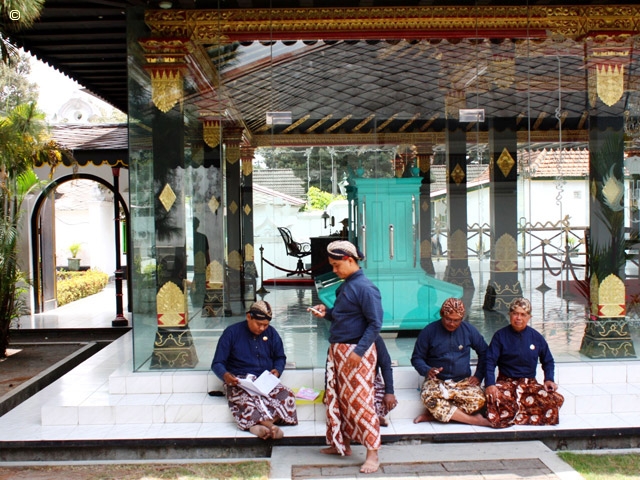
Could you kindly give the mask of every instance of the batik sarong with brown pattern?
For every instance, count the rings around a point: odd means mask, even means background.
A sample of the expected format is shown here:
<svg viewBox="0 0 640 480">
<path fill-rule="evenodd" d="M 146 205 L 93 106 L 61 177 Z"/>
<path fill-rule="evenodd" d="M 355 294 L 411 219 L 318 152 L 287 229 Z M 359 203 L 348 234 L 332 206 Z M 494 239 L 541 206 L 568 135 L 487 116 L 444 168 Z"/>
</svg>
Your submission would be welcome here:
<svg viewBox="0 0 640 480">
<path fill-rule="evenodd" d="M 485 404 L 485 396 L 481 387 L 476 385 L 471 385 L 467 379 L 456 382 L 452 380 L 429 379 L 424 382 L 421 392 L 421 397 L 423 404 L 436 420 L 447 423 L 458 408 L 465 413 L 472 415 L 478 412 Z"/>
<path fill-rule="evenodd" d="M 346 366 L 347 358 L 355 348 L 356 344 L 331 344 L 328 351 L 326 370 L 326 385 L 324 401 L 326 408 L 326 438 L 327 444 L 333 447 L 340 455 L 345 455 L 345 439 L 357 441 L 369 450 L 376 450 L 380 448 L 381 441 L 379 419 L 374 407 L 374 382 L 377 359 L 375 345 L 371 346 L 364 354 L 357 368 L 353 369 Z"/>
<path fill-rule="evenodd" d="M 298 425 L 295 395 L 293 391 L 280 383 L 266 396 L 252 394 L 238 386 L 225 384 L 224 389 L 230 410 L 240 430 L 247 430 L 258 423 L 271 420 L 277 425 Z"/>
<path fill-rule="evenodd" d="M 549 392 L 533 378 L 522 378 L 518 379 L 510 378 L 499 375 L 495 385 L 499 391 L 498 395 L 491 401 L 487 403 L 487 417 L 494 428 L 503 428 L 513 425 L 556 425 L 559 421 L 559 410 L 564 401 L 564 397 L 557 392 Z"/>
<path fill-rule="evenodd" d="M 374 384 L 374 407 L 376 412 L 379 417 L 384 418 L 389 414 L 389 410 L 384 403 L 385 387 L 384 381 L 381 374 L 378 372 L 375 377 Z"/>
</svg>

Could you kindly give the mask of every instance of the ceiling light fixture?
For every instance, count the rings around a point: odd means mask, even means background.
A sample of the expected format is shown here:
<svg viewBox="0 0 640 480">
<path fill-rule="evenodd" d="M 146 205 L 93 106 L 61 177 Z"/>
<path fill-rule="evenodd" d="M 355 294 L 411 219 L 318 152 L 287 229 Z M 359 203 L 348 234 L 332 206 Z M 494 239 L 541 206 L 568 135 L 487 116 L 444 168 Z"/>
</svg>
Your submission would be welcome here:
<svg viewBox="0 0 640 480">
<path fill-rule="evenodd" d="M 172 8 L 173 5 L 171 1 L 165 0 L 158 2 L 158 6 L 163 9 L 168 9 Z"/>
</svg>

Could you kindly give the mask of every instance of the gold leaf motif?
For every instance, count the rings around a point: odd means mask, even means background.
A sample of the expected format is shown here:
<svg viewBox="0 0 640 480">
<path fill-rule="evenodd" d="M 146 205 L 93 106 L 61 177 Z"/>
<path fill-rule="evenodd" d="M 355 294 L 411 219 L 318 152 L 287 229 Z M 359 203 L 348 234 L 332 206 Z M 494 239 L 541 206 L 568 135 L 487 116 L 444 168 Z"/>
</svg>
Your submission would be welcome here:
<svg viewBox="0 0 640 480">
<path fill-rule="evenodd" d="M 253 172 L 253 164 L 252 160 L 243 160 L 241 163 L 241 167 L 243 175 L 246 177 L 246 176 L 250 176 Z"/>
<path fill-rule="evenodd" d="M 504 234 L 497 240 L 495 249 L 494 270 L 497 272 L 517 272 L 518 268 L 517 261 L 517 247 L 516 240 L 510 234 Z"/>
<path fill-rule="evenodd" d="M 243 209 L 244 213 L 248 216 L 250 214 L 252 210 L 249 204 L 246 204 Z"/>
<path fill-rule="evenodd" d="M 221 133 L 221 129 L 220 122 L 216 120 L 206 120 L 203 125 L 203 139 L 207 145 L 211 148 L 216 148 L 220 143 Z"/>
<path fill-rule="evenodd" d="M 161 287 L 157 294 L 157 304 L 158 324 L 164 326 L 182 326 L 186 325 L 186 297 L 180 288 L 174 283 L 169 281 Z"/>
<path fill-rule="evenodd" d="M 208 203 L 208 206 L 210 210 L 212 213 L 216 213 L 217 209 L 218 209 L 220 204 L 216 197 L 212 197 Z"/>
<path fill-rule="evenodd" d="M 458 185 L 464 180 L 465 176 L 465 174 L 463 170 L 459 164 L 456 164 L 453 171 L 451 173 L 451 177 L 456 184 L 457 185 Z"/>
<path fill-rule="evenodd" d="M 207 265 L 206 264 L 206 256 L 205 252 L 201 251 L 200 251 L 195 254 L 194 259 L 194 272 L 197 273 L 205 273 Z"/>
<path fill-rule="evenodd" d="M 247 243 L 244 248 L 245 252 L 245 261 L 254 261 L 254 248 L 252 244 Z"/>
<path fill-rule="evenodd" d="M 152 101 L 157 108 L 164 113 L 172 109 L 177 102 L 182 99 L 183 93 L 183 84 L 182 73 L 176 69 L 158 69 L 151 72 Z"/>
<path fill-rule="evenodd" d="M 240 145 L 227 145 L 226 148 L 225 153 L 226 162 L 232 165 L 236 163 L 240 158 Z"/>
<path fill-rule="evenodd" d="M 608 318 L 623 317 L 625 316 L 625 287 L 624 283 L 620 278 L 613 274 L 609 274 L 602 282 L 599 289 L 599 300 L 598 300 L 600 316 Z"/>
<path fill-rule="evenodd" d="M 166 184 L 161 193 L 159 198 L 163 206 L 167 212 L 171 209 L 177 198 L 174 192 L 169 184 Z"/>
<path fill-rule="evenodd" d="M 602 192 L 605 203 L 609 208 L 615 211 L 622 209 L 621 201 L 624 195 L 624 185 L 611 174 L 606 180 L 603 186 Z"/>
<path fill-rule="evenodd" d="M 596 274 L 594 273 L 591 278 L 590 283 L 590 312 L 592 316 L 597 317 L 598 315 L 599 293 L 599 281 Z"/>
<path fill-rule="evenodd" d="M 598 65 L 597 70 L 597 90 L 598 96 L 607 106 L 612 106 L 618 102 L 624 93 L 624 66 L 620 65 Z"/>
<path fill-rule="evenodd" d="M 424 213 L 425 212 L 429 211 L 430 206 L 430 202 L 426 200 L 421 203 L 421 209 Z"/>
<path fill-rule="evenodd" d="M 453 260 L 460 259 L 467 259 L 467 237 L 466 233 L 461 230 L 456 230 L 450 238 L 449 245 L 449 258 Z"/>
<path fill-rule="evenodd" d="M 217 261 L 212 261 L 207 267 L 206 277 L 209 283 L 218 283 L 222 285 L 224 278 L 223 271 L 223 267 L 221 263 Z"/>
<path fill-rule="evenodd" d="M 504 148 L 500 156 L 497 161 L 497 165 L 505 178 L 508 176 L 516 162 L 511 155 L 507 148 Z"/>
<path fill-rule="evenodd" d="M 229 205 L 229 211 L 233 214 L 235 215 L 238 209 L 238 206 L 236 202 L 235 201 L 231 201 L 233 202 Z"/>
<path fill-rule="evenodd" d="M 228 256 L 228 266 L 233 270 L 239 271 L 241 268 L 243 264 L 243 260 L 242 256 L 238 251 L 234 250 L 234 251 L 230 252 Z"/>
</svg>

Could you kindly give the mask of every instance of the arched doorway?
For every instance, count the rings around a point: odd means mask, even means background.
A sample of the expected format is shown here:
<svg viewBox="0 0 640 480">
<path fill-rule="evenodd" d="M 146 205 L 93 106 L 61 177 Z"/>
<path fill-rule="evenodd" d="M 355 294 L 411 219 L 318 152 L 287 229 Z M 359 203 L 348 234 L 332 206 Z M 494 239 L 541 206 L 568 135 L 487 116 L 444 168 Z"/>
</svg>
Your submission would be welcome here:
<svg viewBox="0 0 640 480">
<path fill-rule="evenodd" d="M 83 173 L 58 177 L 43 189 L 34 204 L 31 216 L 31 257 L 33 284 L 33 313 L 42 313 L 56 307 L 56 267 L 61 262 L 56 261 L 56 241 L 55 208 L 56 195 L 58 187 L 72 181 L 83 180 L 92 182 L 107 194 L 114 195 L 117 199 L 119 211 L 123 217 L 125 226 L 129 225 L 130 213 L 126 203 L 120 193 L 116 191 L 114 185 L 99 176 Z M 131 264 L 129 252 L 127 248 L 129 235 L 128 228 L 119 229 L 119 240 L 116 244 L 120 254 L 126 254 L 126 265 L 122 266 L 127 283 L 129 287 L 130 277 L 128 270 Z M 113 211 L 110 216 L 113 223 L 112 229 L 104 229 L 104 235 L 114 236 L 116 225 Z M 129 309 L 132 304 L 132 289 L 127 288 Z M 104 254 L 116 256 L 115 248 L 111 248 Z M 117 266 L 121 262 L 115 262 Z"/>
</svg>

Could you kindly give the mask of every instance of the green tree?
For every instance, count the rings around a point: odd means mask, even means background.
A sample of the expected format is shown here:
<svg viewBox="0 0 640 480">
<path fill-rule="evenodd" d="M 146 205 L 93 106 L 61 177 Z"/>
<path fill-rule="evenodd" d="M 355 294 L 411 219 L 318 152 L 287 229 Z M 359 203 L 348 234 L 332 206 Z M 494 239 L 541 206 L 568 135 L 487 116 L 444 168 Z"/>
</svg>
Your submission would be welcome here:
<svg viewBox="0 0 640 480">
<path fill-rule="evenodd" d="M 11 33 L 30 27 L 39 17 L 44 4 L 45 0 L 0 0 L 0 50 L 2 59 L 2 63 L 8 64 L 18 56 L 18 50 L 14 43 L 10 40 Z"/>
<path fill-rule="evenodd" d="M 0 63 L 0 111 L 5 112 L 9 111 L 18 105 L 37 101 L 38 97 L 38 85 L 29 81 L 29 75 L 31 71 L 30 57 L 25 54 L 19 54 L 11 64 Z"/>
<path fill-rule="evenodd" d="M 34 162 L 39 161 L 54 166 L 61 161 L 63 153 L 49 137 L 44 114 L 37 110 L 35 103 L 30 103 L 17 106 L 6 114 L 0 117 L 0 199 L 0 358 L 5 357 L 8 344 L 11 322 L 25 312 L 24 294 L 28 285 L 27 277 L 18 264 L 18 239 L 20 218 L 23 212 L 22 203 L 28 193 L 40 183 L 33 171 Z"/>
</svg>

